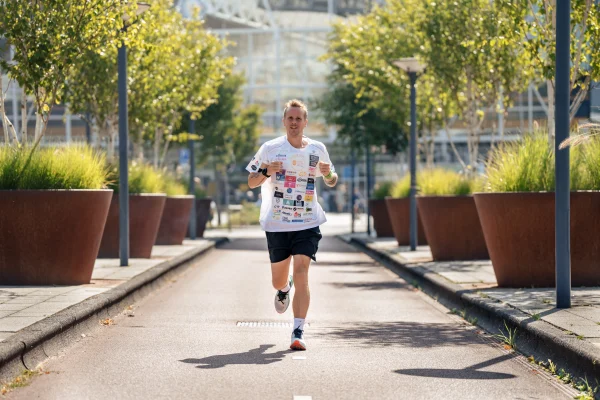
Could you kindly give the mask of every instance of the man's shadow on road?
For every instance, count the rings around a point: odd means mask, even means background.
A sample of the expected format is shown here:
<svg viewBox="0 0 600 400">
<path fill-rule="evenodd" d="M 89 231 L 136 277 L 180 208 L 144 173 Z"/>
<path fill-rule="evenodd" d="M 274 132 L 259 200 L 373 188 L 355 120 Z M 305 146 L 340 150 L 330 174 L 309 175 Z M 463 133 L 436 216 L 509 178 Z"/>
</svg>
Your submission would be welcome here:
<svg viewBox="0 0 600 400">
<path fill-rule="evenodd" d="M 180 360 L 181 362 L 191 364 L 198 364 L 195 368 L 208 369 L 221 368 L 230 365 L 266 365 L 282 361 L 286 354 L 293 353 L 293 350 L 288 350 L 271 353 L 264 353 L 269 349 L 275 346 L 271 344 L 269 345 L 260 345 L 258 349 L 253 349 L 247 352 L 211 356 L 200 359 L 189 358 L 189 359 Z"/>
</svg>

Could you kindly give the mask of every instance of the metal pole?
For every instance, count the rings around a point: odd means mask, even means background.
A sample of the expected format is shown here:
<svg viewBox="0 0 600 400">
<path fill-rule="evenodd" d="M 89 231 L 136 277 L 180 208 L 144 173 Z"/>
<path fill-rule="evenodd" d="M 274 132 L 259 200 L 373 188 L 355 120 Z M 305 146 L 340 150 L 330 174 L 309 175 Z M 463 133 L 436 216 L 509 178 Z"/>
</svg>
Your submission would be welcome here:
<svg viewBox="0 0 600 400">
<path fill-rule="evenodd" d="M 415 84 L 416 84 L 417 75 L 414 71 L 409 73 L 410 78 L 411 92 L 410 96 L 411 100 L 411 115 L 410 148 L 410 173 L 411 177 L 410 200 L 410 250 L 415 252 L 417 245 L 417 216 L 416 193 L 416 153 L 417 149 L 416 142 L 416 92 Z"/>
<path fill-rule="evenodd" d="M 192 240 L 195 240 L 197 231 L 196 222 L 196 209 L 195 186 L 195 169 L 194 146 L 194 141 L 189 137 L 188 142 L 190 155 L 189 157 L 190 167 L 189 190 L 189 195 L 194 195 L 194 199 L 192 208 L 190 216 L 189 229 L 189 235 Z M 195 120 L 190 119 L 190 127 L 189 132 L 194 135 L 195 132 Z"/>
<path fill-rule="evenodd" d="M 369 143 L 367 136 L 366 155 L 366 205 L 365 203 L 367 222 L 367 230 L 368 236 L 371 236 L 370 211 L 369 202 L 370 195 L 371 181 L 371 161 Z"/>
<path fill-rule="evenodd" d="M 355 220 L 354 203 L 355 181 L 355 171 L 356 161 L 355 150 L 353 146 L 351 149 L 351 183 L 350 193 L 351 215 L 351 232 L 354 233 L 355 231 Z"/>
<path fill-rule="evenodd" d="M 119 103 L 119 222 L 120 266 L 128 266 L 129 258 L 129 204 L 128 175 L 128 120 L 127 97 L 127 52 L 125 44 L 122 44 L 118 51 L 118 81 Z"/>
<path fill-rule="evenodd" d="M 570 236 L 570 216 L 569 147 L 563 150 L 557 149 L 561 142 L 569 137 L 570 79 L 570 0 L 561 0 L 557 2 L 556 25 L 556 84 L 555 99 L 556 111 L 555 128 L 556 180 L 555 207 L 556 285 L 556 294 L 557 308 L 571 308 Z"/>
</svg>

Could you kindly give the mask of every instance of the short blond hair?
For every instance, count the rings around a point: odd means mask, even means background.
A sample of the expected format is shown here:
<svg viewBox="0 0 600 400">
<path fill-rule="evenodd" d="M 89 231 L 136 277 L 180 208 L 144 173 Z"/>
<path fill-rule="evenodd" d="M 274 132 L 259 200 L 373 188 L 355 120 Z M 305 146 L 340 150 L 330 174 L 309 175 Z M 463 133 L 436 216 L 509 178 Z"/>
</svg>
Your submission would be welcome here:
<svg viewBox="0 0 600 400">
<path fill-rule="evenodd" d="M 304 118 L 307 119 L 308 115 L 308 111 L 306 106 L 302 101 L 295 99 L 288 101 L 285 105 L 283 117 L 285 118 L 287 112 L 289 108 L 293 107 L 297 107 L 302 109 L 304 112 Z"/>
</svg>

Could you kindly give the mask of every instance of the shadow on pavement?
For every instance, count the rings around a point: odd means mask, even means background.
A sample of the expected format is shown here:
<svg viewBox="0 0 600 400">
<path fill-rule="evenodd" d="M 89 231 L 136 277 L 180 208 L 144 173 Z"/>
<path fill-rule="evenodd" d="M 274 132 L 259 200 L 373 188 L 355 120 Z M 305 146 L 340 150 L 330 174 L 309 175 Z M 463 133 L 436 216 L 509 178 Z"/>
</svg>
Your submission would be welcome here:
<svg viewBox="0 0 600 400">
<path fill-rule="evenodd" d="M 230 241 L 224 243 L 218 246 L 219 249 L 228 250 L 233 250 L 256 251 L 262 251 L 267 252 L 267 243 L 266 238 L 242 238 L 240 239 L 234 239 Z"/>
<path fill-rule="evenodd" d="M 487 379 L 508 379 L 515 378 L 515 375 L 497 372 L 479 371 L 479 369 L 486 367 L 514 358 L 516 355 L 508 354 L 462 369 L 406 369 L 393 371 L 399 374 L 413 376 L 433 378 L 464 379 L 486 380 Z"/>
<path fill-rule="evenodd" d="M 348 260 L 344 261 L 322 261 L 324 262 L 319 261 L 317 262 L 318 266 L 377 266 L 377 262 L 367 261 L 351 261 Z M 365 270 L 364 272 L 370 272 Z M 345 272 L 343 271 L 337 271 L 340 272 Z"/>
<path fill-rule="evenodd" d="M 399 322 L 378 322 L 358 323 L 345 327 L 323 327 L 310 333 L 316 337 L 321 336 L 338 344 L 344 343 L 353 346 L 376 347 L 401 347 L 428 348 L 450 346 L 472 345 L 477 343 L 474 339 L 475 334 L 452 324 L 428 323 L 408 322 L 403 321 Z"/>
<path fill-rule="evenodd" d="M 271 344 L 269 345 L 260 345 L 258 349 L 253 349 L 247 352 L 211 356 L 200 359 L 193 359 L 193 358 L 181 360 L 181 362 L 191 364 L 198 364 L 195 368 L 206 369 L 210 369 L 221 368 L 230 365 L 265 365 L 275 363 L 283 360 L 286 354 L 293 353 L 293 350 L 287 350 L 274 353 L 265 353 L 265 351 L 275 346 Z"/>
<path fill-rule="evenodd" d="M 403 289 L 412 288 L 410 285 L 403 283 L 391 281 L 386 281 L 382 282 L 353 282 L 343 283 L 337 282 L 329 284 L 338 289 L 355 289 L 372 290 Z"/>
</svg>

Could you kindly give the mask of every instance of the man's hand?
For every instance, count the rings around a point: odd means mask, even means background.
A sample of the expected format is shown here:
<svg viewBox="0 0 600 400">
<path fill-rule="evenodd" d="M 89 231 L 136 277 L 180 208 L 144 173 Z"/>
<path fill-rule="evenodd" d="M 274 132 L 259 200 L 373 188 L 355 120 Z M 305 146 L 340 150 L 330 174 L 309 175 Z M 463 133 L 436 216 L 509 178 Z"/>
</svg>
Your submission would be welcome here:
<svg viewBox="0 0 600 400">
<path fill-rule="evenodd" d="M 332 173 L 330 164 L 325 162 L 319 161 L 319 168 L 324 180 L 325 184 L 330 187 L 334 187 L 336 185 L 338 177 L 336 173 Z"/>
<path fill-rule="evenodd" d="M 281 161 L 273 161 L 272 163 L 267 166 L 267 173 L 268 175 L 272 175 L 276 173 L 277 172 L 281 171 L 283 164 Z"/>
<path fill-rule="evenodd" d="M 330 173 L 331 169 L 331 165 L 328 163 L 321 161 L 319 161 L 319 167 L 320 171 L 323 176 L 326 176 Z"/>
</svg>

